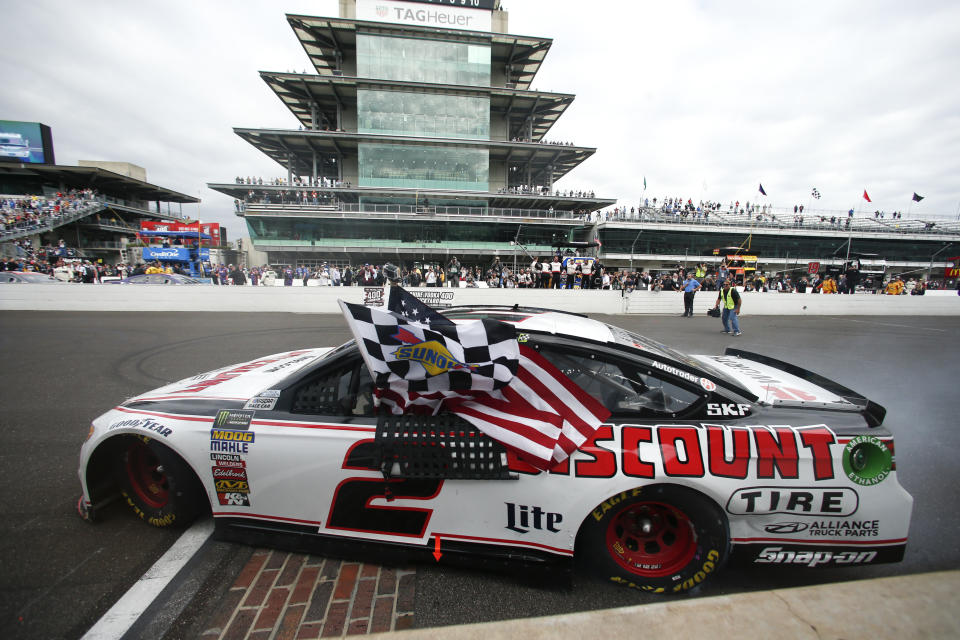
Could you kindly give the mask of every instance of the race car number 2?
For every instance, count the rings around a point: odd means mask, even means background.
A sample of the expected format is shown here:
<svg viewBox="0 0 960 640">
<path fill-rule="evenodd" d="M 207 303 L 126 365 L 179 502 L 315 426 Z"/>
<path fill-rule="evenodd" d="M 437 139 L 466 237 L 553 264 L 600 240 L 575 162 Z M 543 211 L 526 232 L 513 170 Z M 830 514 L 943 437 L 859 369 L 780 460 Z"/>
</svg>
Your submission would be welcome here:
<svg viewBox="0 0 960 640">
<path fill-rule="evenodd" d="M 404 499 L 427 500 L 434 498 L 439 494 L 443 481 L 436 479 L 385 479 L 381 477 L 351 477 L 341 481 L 335 489 L 326 527 L 330 529 L 412 537 L 422 537 L 425 533 L 433 510 L 428 508 L 399 507 L 374 505 L 373 501 Z M 346 454 L 342 469 L 372 470 L 380 471 L 377 461 L 379 457 L 377 448 L 373 440 L 365 440 L 354 444 Z"/>
</svg>

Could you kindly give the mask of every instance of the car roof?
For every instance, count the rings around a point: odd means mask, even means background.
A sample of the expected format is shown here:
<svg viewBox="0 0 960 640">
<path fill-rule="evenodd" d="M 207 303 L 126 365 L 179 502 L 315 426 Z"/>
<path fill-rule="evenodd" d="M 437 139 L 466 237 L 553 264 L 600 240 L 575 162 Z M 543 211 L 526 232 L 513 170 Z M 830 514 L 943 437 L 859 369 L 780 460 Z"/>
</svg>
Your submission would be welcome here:
<svg viewBox="0 0 960 640">
<path fill-rule="evenodd" d="M 579 342 L 592 342 L 604 344 L 639 357 L 670 364 L 699 375 L 708 375 L 729 389 L 748 397 L 754 396 L 735 380 L 709 363 L 693 356 L 676 350 L 646 336 L 575 313 L 515 305 L 511 306 L 461 306 L 440 310 L 443 315 L 457 321 L 466 321 L 487 318 L 513 323 L 519 331 L 557 335 Z"/>
</svg>

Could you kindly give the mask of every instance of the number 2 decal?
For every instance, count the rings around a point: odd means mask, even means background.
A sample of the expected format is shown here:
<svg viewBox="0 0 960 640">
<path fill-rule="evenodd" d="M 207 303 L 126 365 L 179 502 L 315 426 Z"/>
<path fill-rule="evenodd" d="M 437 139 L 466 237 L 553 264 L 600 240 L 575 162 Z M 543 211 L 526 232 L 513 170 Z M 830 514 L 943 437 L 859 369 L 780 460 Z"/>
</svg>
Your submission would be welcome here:
<svg viewBox="0 0 960 640">
<path fill-rule="evenodd" d="M 326 528 L 413 537 L 420 537 L 424 535 L 433 510 L 428 508 L 375 506 L 371 503 L 377 499 L 432 499 L 438 495 L 442 486 L 442 479 L 386 479 L 369 477 L 352 477 L 341 481 L 335 490 Z M 364 440 L 353 445 L 347 453 L 342 468 L 371 470 L 378 471 L 378 445 L 372 440 Z"/>
</svg>

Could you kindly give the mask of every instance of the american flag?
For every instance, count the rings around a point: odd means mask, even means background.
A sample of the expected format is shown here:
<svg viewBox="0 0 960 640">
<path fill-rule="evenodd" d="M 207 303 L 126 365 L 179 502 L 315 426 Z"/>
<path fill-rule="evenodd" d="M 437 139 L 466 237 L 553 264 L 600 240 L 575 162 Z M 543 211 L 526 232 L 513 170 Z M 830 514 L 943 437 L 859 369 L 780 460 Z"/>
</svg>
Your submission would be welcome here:
<svg viewBox="0 0 960 640">
<path fill-rule="evenodd" d="M 451 410 L 465 418 L 481 430 L 513 450 L 523 459 L 541 469 L 548 469 L 564 461 L 572 453 L 592 438 L 596 430 L 610 415 L 610 411 L 583 390 L 533 348 L 520 345 L 520 363 L 516 377 L 502 392 L 503 400 L 486 399 L 478 401 L 469 399 L 450 402 Z"/>
<path fill-rule="evenodd" d="M 386 312 L 340 301 L 341 307 L 376 382 L 380 402 L 396 413 L 445 410 L 457 414 L 537 468 L 547 470 L 560 463 L 592 437 L 596 430 L 611 414 L 605 407 L 584 391 L 532 347 L 517 344 L 515 326 L 487 319 L 457 324 L 441 315 L 400 287 L 392 287 Z M 424 361 L 428 352 L 449 354 L 456 361 L 452 370 L 430 372 Z"/>
</svg>

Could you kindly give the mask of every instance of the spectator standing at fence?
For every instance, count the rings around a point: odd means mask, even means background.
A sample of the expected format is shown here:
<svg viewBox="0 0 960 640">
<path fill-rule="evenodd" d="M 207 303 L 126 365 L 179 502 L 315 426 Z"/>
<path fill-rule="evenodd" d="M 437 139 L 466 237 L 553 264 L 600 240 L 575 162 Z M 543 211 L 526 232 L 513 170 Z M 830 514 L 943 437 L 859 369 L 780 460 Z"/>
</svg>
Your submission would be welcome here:
<svg viewBox="0 0 960 640">
<path fill-rule="evenodd" d="M 231 270 L 229 274 L 231 280 L 233 285 L 241 286 L 246 284 L 246 277 L 243 271 L 239 265 L 235 267 L 231 265 Z"/>
<path fill-rule="evenodd" d="M 540 279 L 540 288 L 549 289 L 551 285 L 551 279 L 552 273 L 550 260 L 546 258 L 540 260 L 540 271 L 539 275 Z"/>
<path fill-rule="evenodd" d="M 822 285 L 821 292 L 824 294 L 833 294 L 837 293 L 837 286 L 832 276 L 828 275 L 824 278 Z"/>
<path fill-rule="evenodd" d="M 701 283 L 690 274 L 689 273 L 682 284 L 684 304 L 684 312 L 683 317 L 693 317 L 693 309 L 695 293 L 702 287 Z"/>
<path fill-rule="evenodd" d="M 583 261 L 581 268 L 582 272 L 582 289 L 589 289 L 593 288 L 593 261 L 589 259 Z"/>
<path fill-rule="evenodd" d="M 731 282 L 729 279 L 724 281 L 723 286 L 720 291 L 714 308 L 718 308 L 722 303 L 723 307 L 721 317 L 724 329 L 723 332 L 728 334 L 732 331 L 734 336 L 740 336 L 742 333 L 740 329 L 738 318 L 741 307 L 741 298 L 735 287 L 731 287 Z"/>
<path fill-rule="evenodd" d="M 459 279 L 460 263 L 455 255 L 448 263 L 446 269 L 448 286 L 454 288 L 458 288 Z"/>
</svg>

